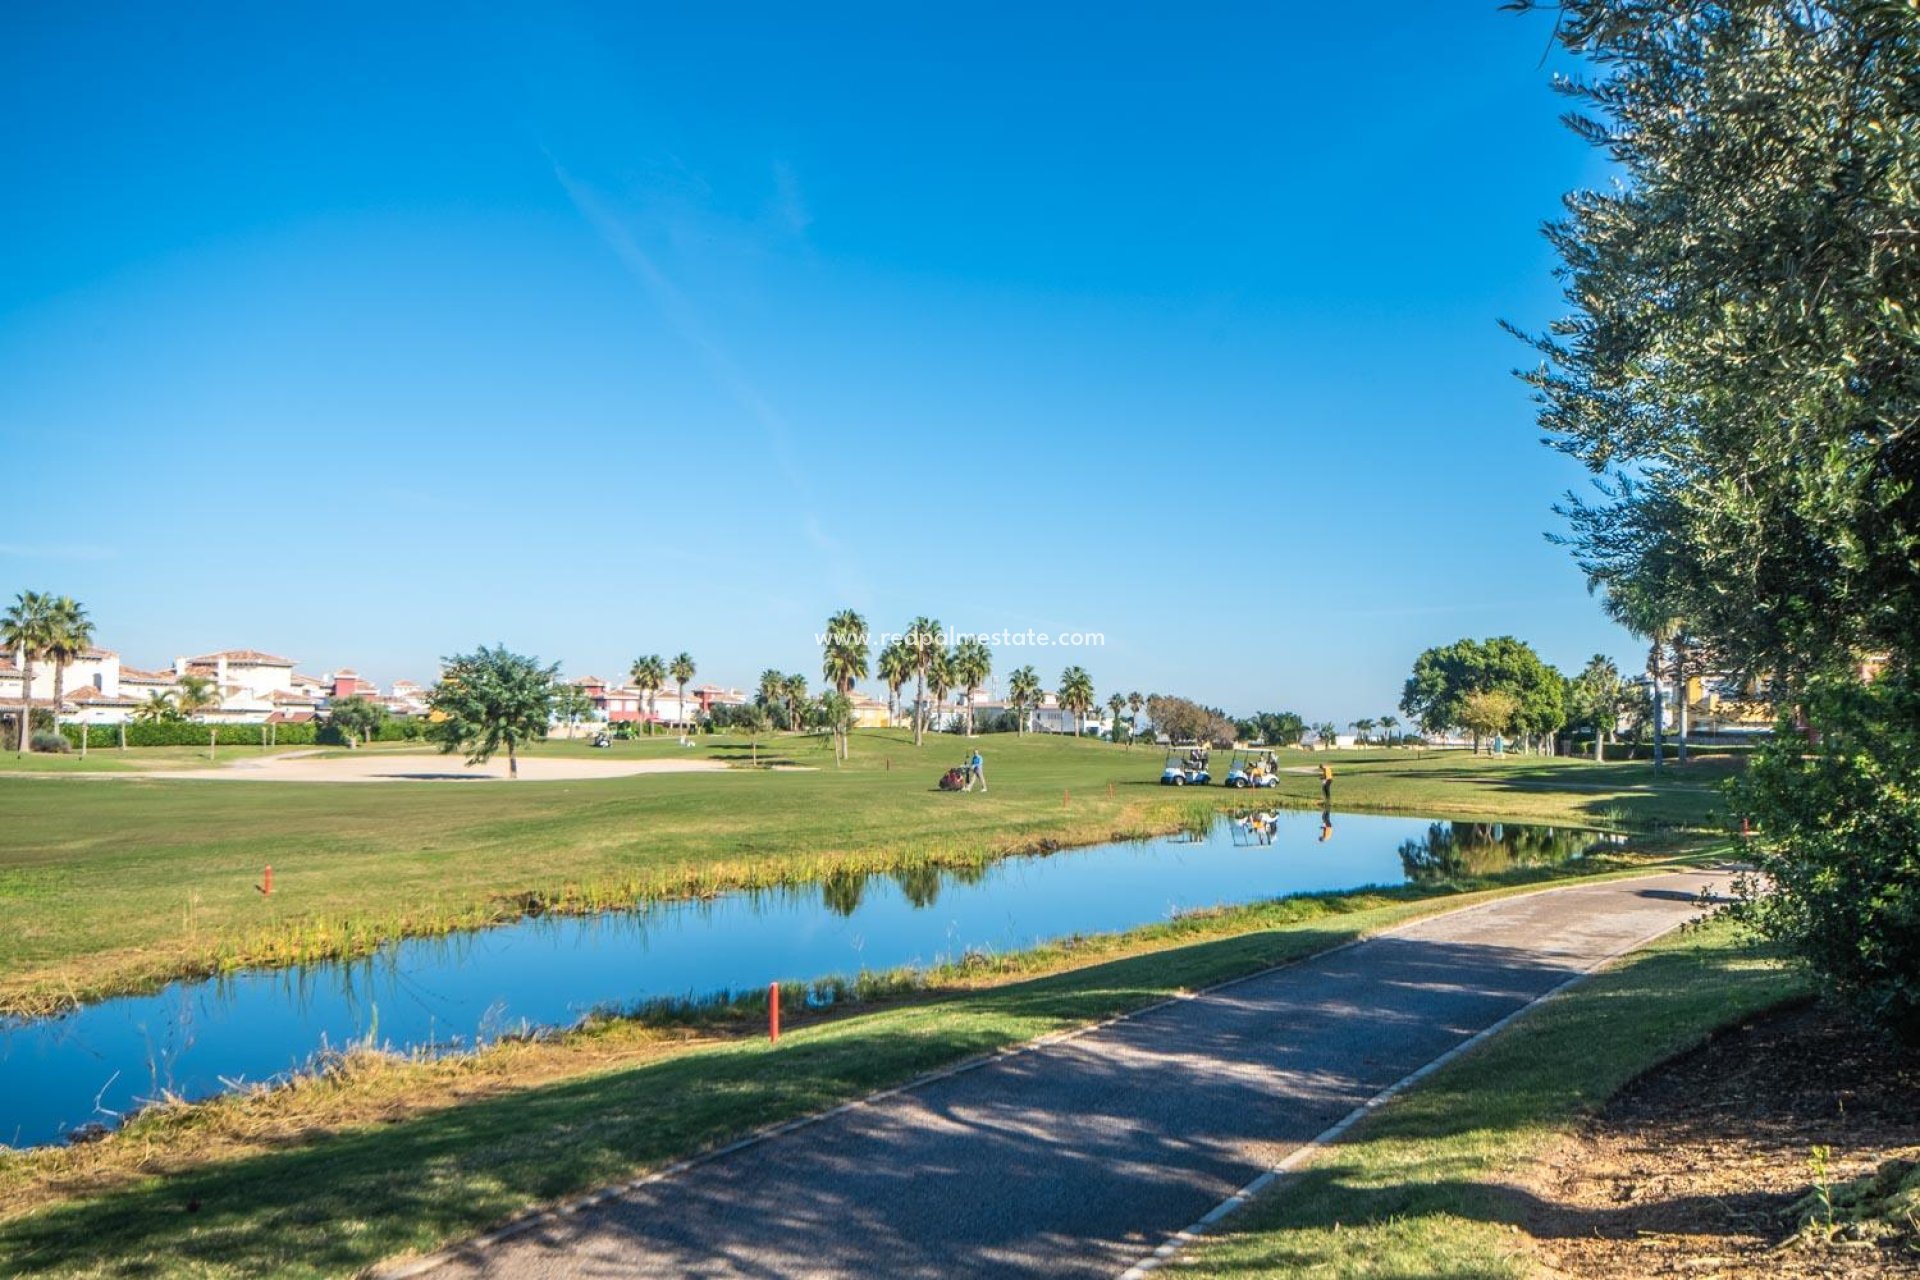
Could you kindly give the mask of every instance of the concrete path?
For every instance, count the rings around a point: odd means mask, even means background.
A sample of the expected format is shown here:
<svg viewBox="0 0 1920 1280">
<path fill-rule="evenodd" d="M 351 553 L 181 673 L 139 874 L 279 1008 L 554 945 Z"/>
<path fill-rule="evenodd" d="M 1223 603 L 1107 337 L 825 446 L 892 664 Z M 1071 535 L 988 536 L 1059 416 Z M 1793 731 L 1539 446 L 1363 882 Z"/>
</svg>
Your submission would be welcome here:
<svg viewBox="0 0 1920 1280">
<path fill-rule="evenodd" d="M 492 1244 L 461 1246 L 428 1274 L 443 1277 L 1115 1276 L 1374 1095 L 1549 991 L 1693 917 L 1704 885 L 1724 893 L 1729 875 L 1702 871 L 1575 887 L 1514 897 L 1416 922 L 1388 934 L 858 1106 L 533 1225 Z"/>
</svg>

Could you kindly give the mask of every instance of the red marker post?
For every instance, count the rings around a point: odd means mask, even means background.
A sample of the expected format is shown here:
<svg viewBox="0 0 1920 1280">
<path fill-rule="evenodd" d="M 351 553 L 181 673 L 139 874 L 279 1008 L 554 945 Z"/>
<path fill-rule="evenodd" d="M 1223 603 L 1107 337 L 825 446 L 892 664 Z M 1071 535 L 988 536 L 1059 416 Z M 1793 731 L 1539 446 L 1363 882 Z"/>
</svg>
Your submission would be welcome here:
<svg viewBox="0 0 1920 1280">
<path fill-rule="evenodd" d="M 776 982 L 769 985 L 769 1031 L 770 1043 L 777 1043 L 780 1035 L 780 985 Z"/>
<path fill-rule="evenodd" d="M 273 870 L 270 864 L 265 867 L 261 889 L 263 896 L 271 896 L 273 889 Z"/>
</svg>

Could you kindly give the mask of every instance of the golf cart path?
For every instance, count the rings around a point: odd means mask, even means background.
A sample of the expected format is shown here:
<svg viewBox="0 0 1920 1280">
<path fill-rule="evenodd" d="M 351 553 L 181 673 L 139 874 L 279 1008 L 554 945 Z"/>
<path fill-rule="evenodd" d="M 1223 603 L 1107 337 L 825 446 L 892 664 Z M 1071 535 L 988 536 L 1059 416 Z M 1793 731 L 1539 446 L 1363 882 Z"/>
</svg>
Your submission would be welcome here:
<svg viewBox="0 0 1920 1280">
<path fill-rule="evenodd" d="M 1116 1276 L 1371 1098 L 1556 988 L 1696 916 L 1702 888 L 1725 893 L 1730 872 L 1699 870 L 1529 893 L 1431 917 L 1282 968 L 916 1083 L 513 1226 L 388 1275 L 519 1277 L 598 1276 Z"/>
</svg>

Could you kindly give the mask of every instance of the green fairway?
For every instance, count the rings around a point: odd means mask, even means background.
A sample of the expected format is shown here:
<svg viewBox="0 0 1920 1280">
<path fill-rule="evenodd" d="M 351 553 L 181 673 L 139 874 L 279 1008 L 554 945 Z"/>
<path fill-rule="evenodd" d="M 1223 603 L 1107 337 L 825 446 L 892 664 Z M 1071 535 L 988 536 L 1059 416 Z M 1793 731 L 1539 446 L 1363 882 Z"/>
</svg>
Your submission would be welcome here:
<svg viewBox="0 0 1920 1280">
<path fill-rule="evenodd" d="M 274 783 L 179 779 L 0 776 L 0 912 L 21 925 L 0 932 L 0 1009 L 22 1010 L 236 964 L 285 962 L 357 951 L 397 935 L 483 925 L 535 909 L 598 909 L 646 898 L 819 877 L 832 868 L 892 869 L 918 862 L 961 863 L 1013 852 L 1171 830 L 1195 811 L 1246 803 L 1250 793 L 1158 787 L 1160 752 L 1071 739 L 932 736 L 917 749 L 902 730 L 856 734 L 851 762 L 839 769 L 821 738 L 779 737 L 760 744 L 760 768 L 567 782 Z M 1709 765 L 1658 777 L 1650 767 L 1396 751 L 1334 753 L 1336 808 L 1629 827 L 1714 824 L 1717 772 Z M 692 750 L 663 737 L 595 751 L 580 742 L 543 744 L 538 753 L 607 759 L 712 757 L 744 765 L 754 753 L 743 738 L 704 739 Z M 1262 802 L 1318 806 L 1318 782 L 1304 770 L 1321 758 L 1289 751 L 1279 791 L 1262 793 Z M 941 794 L 934 780 L 977 744 L 987 757 L 988 794 Z M 265 865 L 274 866 L 274 895 L 256 891 Z M 178 750 L 153 753 L 161 768 L 179 768 Z"/>
</svg>

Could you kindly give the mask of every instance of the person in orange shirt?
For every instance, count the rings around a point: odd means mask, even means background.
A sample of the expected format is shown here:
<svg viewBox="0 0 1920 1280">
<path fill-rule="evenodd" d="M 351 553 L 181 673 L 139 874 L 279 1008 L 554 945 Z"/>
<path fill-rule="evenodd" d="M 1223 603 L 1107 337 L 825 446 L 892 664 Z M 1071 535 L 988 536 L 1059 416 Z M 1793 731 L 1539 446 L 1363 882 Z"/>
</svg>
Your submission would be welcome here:
<svg viewBox="0 0 1920 1280">
<path fill-rule="evenodd" d="M 1323 797 L 1323 805 L 1330 804 L 1331 796 L 1331 788 L 1333 777 L 1333 771 L 1330 765 L 1322 764 L 1319 768 Z"/>
</svg>

